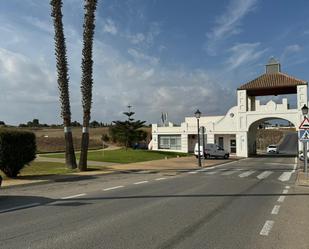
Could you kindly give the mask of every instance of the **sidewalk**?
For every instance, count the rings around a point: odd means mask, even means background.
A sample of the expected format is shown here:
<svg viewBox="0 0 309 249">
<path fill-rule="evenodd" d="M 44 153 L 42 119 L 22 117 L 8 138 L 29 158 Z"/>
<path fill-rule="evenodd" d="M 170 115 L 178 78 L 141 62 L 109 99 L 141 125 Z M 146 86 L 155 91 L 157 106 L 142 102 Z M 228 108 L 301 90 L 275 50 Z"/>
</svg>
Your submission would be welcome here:
<svg viewBox="0 0 309 249">
<path fill-rule="evenodd" d="M 179 172 L 183 171 L 188 170 L 198 169 L 197 160 L 194 156 L 190 157 L 183 157 L 160 160 L 126 164 L 119 164 L 102 162 L 88 161 L 89 166 L 105 166 L 103 170 L 95 170 L 83 172 L 79 172 L 60 175 L 31 176 L 23 176 L 19 178 L 15 179 L 5 179 L 2 183 L 2 187 L 9 187 L 21 185 L 34 184 L 50 183 L 51 182 L 76 180 L 97 175 L 101 175 L 120 172 L 139 172 L 143 171 L 172 172 Z M 232 158 L 227 160 L 209 159 L 202 161 L 203 167 L 208 167 L 233 161 L 238 160 L 237 158 Z M 42 157 L 37 160 L 41 160 L 55 162 L 64 162 L 64 159 L 46 158 L 43 159 Z"/>
<path fill-rule="evenodd" d="M 304 186 L 309 187 L 309 172 L 308 174 L 304 173 L 302 169 L 298 171 L 297 179 L 296 184 L 300 186 Z"/>
</svg>

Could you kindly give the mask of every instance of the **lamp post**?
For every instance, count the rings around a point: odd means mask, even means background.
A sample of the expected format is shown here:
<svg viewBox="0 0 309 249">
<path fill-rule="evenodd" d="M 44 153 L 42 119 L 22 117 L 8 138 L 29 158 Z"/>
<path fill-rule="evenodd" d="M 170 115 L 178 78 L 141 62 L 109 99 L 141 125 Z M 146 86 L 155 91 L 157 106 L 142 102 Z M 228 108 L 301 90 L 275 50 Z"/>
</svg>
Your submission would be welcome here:
<svg viewBox="0 0 309 249">
<path fill-rule="evenodd" d="M 195 111 L 195 116 L 197 120 L 197 131 L 198 147 L 198 166 L 201 167 L 201 163 L 200 148 L 200 139 L 199 124 L 199 120 L 201 116 L 201 112 L 197 109 L 196 113 Z"/>
<path fill-rule="evenodd" d="M 308 167 L 307 162 L 308 164 L 307 159 L 308 161 L 307 154 L 307 143 L 305 140 L 303 143 L 304 162 L 304 172 L 307 173 L 307 169 Z M 308 109 L 308 108 L 306 104 L 304 104 L 304 105 L 301 109 L 302 113 L 305 119 L 306 117 L 307 119 Z"/>
</svg>

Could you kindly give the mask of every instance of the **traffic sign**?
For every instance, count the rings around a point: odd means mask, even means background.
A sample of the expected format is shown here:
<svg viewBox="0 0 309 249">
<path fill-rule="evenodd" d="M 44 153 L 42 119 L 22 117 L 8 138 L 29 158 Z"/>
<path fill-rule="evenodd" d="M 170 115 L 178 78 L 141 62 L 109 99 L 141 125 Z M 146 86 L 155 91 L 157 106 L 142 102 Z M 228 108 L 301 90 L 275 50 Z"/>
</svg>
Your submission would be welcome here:
<svg viewBox="0 0 309 249">
<path fill-rule="evenodd" d="M 306 116 L 299 127 L 299 129 L 304 130 L 309 129 L 309 120 Z"/>
<path fill-rule="evenodd" d="M 308 142 L 309 140 L 309 130 L 299 130 L 299 140 L 303 142 Z"/>
</svg>

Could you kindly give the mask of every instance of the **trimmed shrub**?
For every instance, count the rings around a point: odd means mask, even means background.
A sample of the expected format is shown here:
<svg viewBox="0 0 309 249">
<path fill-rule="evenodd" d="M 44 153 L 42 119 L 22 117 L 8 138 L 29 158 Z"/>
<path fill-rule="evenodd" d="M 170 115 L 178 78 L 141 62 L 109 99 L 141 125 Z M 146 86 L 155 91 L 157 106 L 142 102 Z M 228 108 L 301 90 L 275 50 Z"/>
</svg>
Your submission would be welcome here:
<svg viewBox="0 0 309 249">
<path fill-rule="evenodd" d="M 15 177 L 19 174 L 21 169 L 35 159 L 36 155 L 36 143 L 35 134 L 31 132 L 23 131 L 4 130 L 0 130 L 0 169 L 4 172 L 6 176 L 11 177 Z"/>
</svg>

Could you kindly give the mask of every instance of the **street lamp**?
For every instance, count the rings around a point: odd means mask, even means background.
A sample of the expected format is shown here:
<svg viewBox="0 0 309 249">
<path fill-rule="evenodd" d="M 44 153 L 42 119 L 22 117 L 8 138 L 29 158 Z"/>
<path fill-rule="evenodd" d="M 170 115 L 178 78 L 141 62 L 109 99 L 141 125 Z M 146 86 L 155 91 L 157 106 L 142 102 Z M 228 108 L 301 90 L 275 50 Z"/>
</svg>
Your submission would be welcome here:
<svg viewBox="0 0 309 249">
<path fill-rule="evenodd" d="M 307 159 L 308 161 L 307 156 L 307 143 L 305 140 L 303 143 L 303 148 L 304 164 L 304 172 L 307 173 Z M 304 104 L 304 105 L 301 109 L 302 113 L 305 119 L 306 117 L 307 119 L 308 109 L 308 108 L 306 104 Z"/>
<path fill-rule="evenodd" d="M 195 116 L 197 120 L 197 131 L 198 147 L 198 166 L 201 167 L 201 163 L 200 148 L 200 139 L 199 124 L 199 120 L 201 116 L 201 112 L 197 109 L 196 113 L 195 111 Z"/>
<path fill-rule="evenodd" d="M 304 105 L 301 109 L 303 116 L 306 117 L 308 113 L 308 108 L 306 104 L 304 104 Z"/>
</svg>

